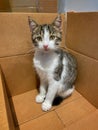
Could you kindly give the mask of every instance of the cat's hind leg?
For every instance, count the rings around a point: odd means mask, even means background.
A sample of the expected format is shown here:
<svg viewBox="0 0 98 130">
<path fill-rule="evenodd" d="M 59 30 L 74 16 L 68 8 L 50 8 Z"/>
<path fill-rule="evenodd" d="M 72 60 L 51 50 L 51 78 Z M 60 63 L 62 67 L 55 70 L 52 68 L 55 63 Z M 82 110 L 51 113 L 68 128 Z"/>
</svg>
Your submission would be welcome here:
<svg viewBox="0 0 98 130">
<path fill-rule="evenodd" d="M 60 92 L 58 95 L 63 98 L 67 98 L 67 97 L 71 96 L 71 95 L 73 92 L 75 87 L 73 85 L 72 87 L 67 89 L 67 90 Z"/>
</svg>

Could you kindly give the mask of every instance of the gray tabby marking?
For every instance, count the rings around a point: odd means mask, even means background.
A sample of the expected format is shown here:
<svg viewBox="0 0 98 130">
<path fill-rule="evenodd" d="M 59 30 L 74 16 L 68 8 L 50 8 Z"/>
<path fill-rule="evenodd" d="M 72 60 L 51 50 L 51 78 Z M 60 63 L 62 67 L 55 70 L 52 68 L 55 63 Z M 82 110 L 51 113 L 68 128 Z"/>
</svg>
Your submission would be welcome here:
<svg viewBox="0 0 98 130">
<path fill-rule="evenodd" d="M 65 50 L 64 52 L 59 46 L 62 40 L 62 19 L 60 15 L 59 14 L 51 24 L 46 24 L 40 25 L 30 18 L 28 19 L 31 32 L 32 41 L 34 46 L 35 46 L 35 52 L 33 60 L 34 66 L 39 76 L 40 80 L 40 86 L 39 93 L 36 97 L 36 102 L 38 103 L 42 103 L 42 105 L 41 106 L 43 111 L 47 111 L 51 109 L 55 97 L 59 96 L 63 98 L 65 98 L 69 96 L 73 93 L 74 89 L 74 84 L 77 74 L 77 64 L 76 60 L 73 55 L 72 55 L 68 52 Z"/>
<path fill-rule="evenodd" d="M 77 62 L 74 56 L 67 52 L 60 49 L 57 49 L 55 52 L 55 54 L 56 52 L 59 57 L 59 62 L 57 67 L 55 68 L 54 73 L 54 79 L 58 81 L 62 78 L 61 77 L 63 69 L 63 62 L 62 64 L 64 56 L 66 59 L 67 62 L 68 60 L 67 69 L 67 75 L 68 76 L 64 77 L 64 83 L 69 83 L 70 81 L 71 87 L 74 82 L 76 78 L 77 74 Z"/>
<path fill-rule="evenodd" d="M 59 63 L 57 67 L 55 68 L 54 73 L 54 79 L 58 81 L 61 79 L 61 75 L 63 70 L 63 62 L 62 64 L 63 56 L 63 51 L 61 49 L 57 49 L 56 51 L 55 49 L 55 54 L 56 52 L 59 57 Z"/>
</svg>

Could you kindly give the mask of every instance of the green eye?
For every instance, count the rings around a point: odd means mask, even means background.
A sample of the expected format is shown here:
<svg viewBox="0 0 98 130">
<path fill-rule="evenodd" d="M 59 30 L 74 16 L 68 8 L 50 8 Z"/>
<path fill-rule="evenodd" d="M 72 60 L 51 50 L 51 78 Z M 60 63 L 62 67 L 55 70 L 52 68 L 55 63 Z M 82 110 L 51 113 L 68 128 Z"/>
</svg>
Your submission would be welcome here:
<svg viewBox="0 0 98 130">
<path fill-rule="evenodd" d="M 50 37 L 50 40 L 54 40 L 55 38 L 54 34 L 53 36 L 52 34 Z"/>
<path fill-rule="evenodd" d="M 38 37 L 35 38 L 39 41 L 42 41 L 42 39 L 40 36 Z"/>
</svg>

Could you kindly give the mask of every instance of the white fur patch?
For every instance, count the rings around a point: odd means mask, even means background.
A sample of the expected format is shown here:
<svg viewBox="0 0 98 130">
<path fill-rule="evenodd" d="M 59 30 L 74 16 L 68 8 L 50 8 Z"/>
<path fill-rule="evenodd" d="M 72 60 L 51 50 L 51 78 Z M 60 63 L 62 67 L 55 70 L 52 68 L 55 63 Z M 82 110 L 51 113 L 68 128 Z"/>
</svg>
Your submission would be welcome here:
<svg viewBox="0 0 98 130">
<path fill-rule="evenodd" d="M 44 49 L 44 45 L 48 45 L 48 49 L 51 50 L 51 49 L 55 49 L 56 45 L 55 47 L 55 40 L 50 40 L 50 36 L 49 32 L 45 27 L 44 31 L 44 35 L 42 41 L 39 41 L 39 45 L 38 48 L 40 49 Z"/>
<path fill-rule="evenodd" d="M 45 95 L 40 95 L 40 94 L 36 96 L 36 102 L 38 103 L 42 103 L 44 101 Z"/>
<path fill-rule="evenodd" d="M 47 111 L 51 109 L 52 106 L 53 105 L 48 102 L 43 102 L 42 105 L 42 109 L 43 111 Z"/>
</svg>

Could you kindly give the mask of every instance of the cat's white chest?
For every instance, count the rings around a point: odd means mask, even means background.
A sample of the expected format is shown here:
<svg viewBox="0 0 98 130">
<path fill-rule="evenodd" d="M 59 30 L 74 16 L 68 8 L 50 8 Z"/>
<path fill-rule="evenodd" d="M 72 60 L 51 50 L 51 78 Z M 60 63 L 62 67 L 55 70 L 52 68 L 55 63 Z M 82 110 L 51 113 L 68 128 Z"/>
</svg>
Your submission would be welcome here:
<svg viewBox="0 0 98 130">
<path fill-rule="evenodd" d="M 56 65 L 58 61 L 58 59 L 55 53 L 51 52 L 50 53 L 36 52 L 34 56 L 33 63 L 34 61 L 34 66 L 39 69 L 45 72 L 52 71 L 53 69 Z"/>
</svg>

